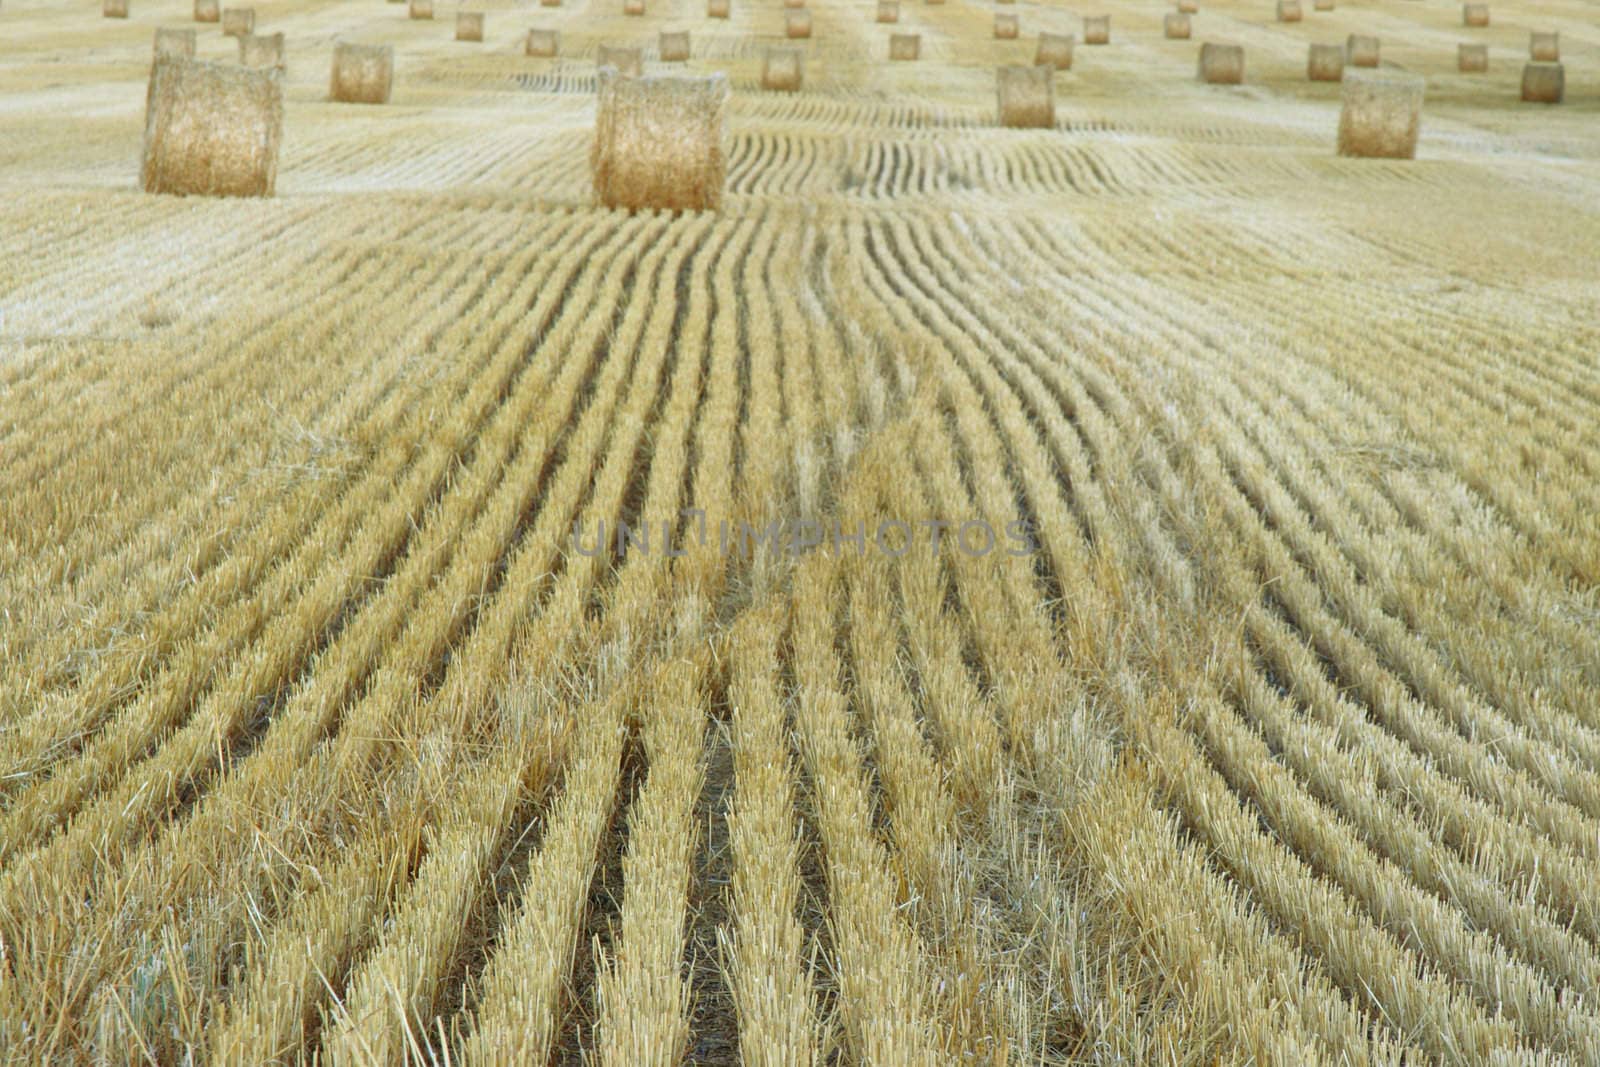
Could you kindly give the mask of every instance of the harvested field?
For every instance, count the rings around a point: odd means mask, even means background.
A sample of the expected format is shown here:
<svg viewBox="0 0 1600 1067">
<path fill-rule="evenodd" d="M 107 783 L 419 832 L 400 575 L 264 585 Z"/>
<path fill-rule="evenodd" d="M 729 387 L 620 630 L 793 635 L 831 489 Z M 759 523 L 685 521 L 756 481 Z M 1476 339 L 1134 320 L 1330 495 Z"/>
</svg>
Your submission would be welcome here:
<svg viewBox="0 0 1600 1067">
<path fill-rule="evenodd" d="M 193 0 L 134 0 L 123 20 L 90 3 L 0 3 L 0 1060 L 8 1064 L 1185 1064 L 1600 1063 L 1600 277 L 1600 28 L 1581 0 L 1494 0 L 1490 25 L 1466 29 L 1459 2 L 1352 0 L 1281 23 L 1269 0 L 1205 0 L 1188 41 L 1164 36 L 1170 3 L 1014 4 L 1023 37 L 997 41 L 991 3 L 903 3 L 886 26 L 874 0 L 809 0 L 813 37 L 786 43 L 783 0 L 745 0 L 708 19 L 696 3 L 487 4 L 482 46 L 384 0 L 257 2 L 257 33 L 285 35 L 286 68 L 241 69 L 237 41 L 202 22 L 191 67 L 271 83 L 272 196 L 231 196 L 214 180 L 155 196 L 139 186 L 155 30 L 195 26 Z M 1308 78 L 1309 47 L 1381 39 L 1380 70 L 1426 82 L 1414 159 L 1338 155 L 1342 84 Z M 251 159 L 248 126 L 165 80 L 159 115 L 185 167 Z M 1533 32 L 1560 33 L 1561 104 L 1521 100 Z M 1245 49 L 1245 83 L 1224 90 L 1195 76 L 1202 42 Z M 1103 13 L 1115 32 L 1051 68 L 1014 69 Z M 600 72 L 601 45 L 640 50 L 643 77 L 620 86 Z M 769 50 L 795 49 L 796 90 L 761 90 Z M 659 77 L 713 78 L 715 100 L 653 96 Z M 604 81 L 612 112 L 599 190 L 590 164 Z M 663 35 L 687 31 L 690 60 L 663 65 Z M 888 62 L 893 34 L 917 35 L 917 62 Z M 1487 70 L 1460 72 L 1460 44 L 1488 46 Z M 339 103 L 338 42 L 351 90 L 384 106 Z"/>
</svg>

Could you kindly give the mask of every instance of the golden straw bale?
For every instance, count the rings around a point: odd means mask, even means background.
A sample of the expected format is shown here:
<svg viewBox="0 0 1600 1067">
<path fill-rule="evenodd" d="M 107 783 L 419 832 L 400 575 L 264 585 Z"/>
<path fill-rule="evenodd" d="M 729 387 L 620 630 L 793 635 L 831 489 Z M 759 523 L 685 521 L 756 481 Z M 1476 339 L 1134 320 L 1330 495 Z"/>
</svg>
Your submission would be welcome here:
<svg viewBox="0 0 1600 1067">
<path fill-rule="evenodd" d="M 1521 86 L 1521 99 L 1526 102 L 1557 104 L 1564 100 L 1564 66 L 1560 63 L 1530 62 L 1525 64 Z"/>
<path fill-rule="evenodd" d="M 1172 12 L 1164 15 L 1163 26 L 1164 36 L 1168 39 L 1190 39 L 1192 30 L 1190 16 L 1180 12 Z"/>
<path fill-rule="evenodd" d="M 282 32 L 270 35 L 247 34 L 238 38 L 241 64 L 247 67 L 272 67 L 280 69 L 285 68 L 285 39 Z"/>
<path fill-rule="evenodd" d="M 1353 67 L 1374 68 L 1379 65 L 1380 49 L 1380 41 L 1376 36 L 1355 34 L 1350 34 L 1346 44 L 1346 63 Z"/>
<path fill-rule="evenodd" d="M 102 17 L 125 19 L 129 17 L 129 0 L 102 0 Z"/>
<path fill-rule="evenodd" d="M 220 5 L 219 0 L 194 0 L 194 21 L 205 23 L 217 23 L 220 19 Z"/>
<path fill-rule="evenodd" d="M 644 0 L 624 0 L 623 9 L 624 15 L 631 16 L 642 16 L 646 13 L 646 9 Z"/>
<path fill-rule="evenodd" d="M 484 14 L 480 12 L 458 12 L 456 21 L 455 40 L 469 42 L 482 42 L 484 38 Z"/>
<path fill-rule="evenodd" d="M 659 36 L 659 54 L 662 62 L 684 62 L 689 60 L 691 52 L 690 37 L 688 31 L 678 31 L 674 32 L 662 31 Z"/>
<path fill-rule="evenodd" d="M 540 0 L 541 6 L 550 7 L 555 7 L 560 6 L 562 0 Z"/>
<path fill-rule="evenodd" d="M 1000 125 L 1010 128 L 1055 128 L 1054 84 L 1054 70 L 1047 66 L 1006 65 L 997 68 L 997 99 Z"/>
<path fill-rule="evenodd" d="M 800 90 L 803 84 L 804 58 L 800 48 L 770 47 L 764 53 L 760 85 L 765 90 L 792 92 Z"/>
<path fill-rule="evenodd" d="M 1313 10 L 1317 12 L 1327 12 L 1335 10 L 1335 0 L 1313 0 Z"/>
<path fill-rule="evenodd" d="M 925 3 L 929 5 L 938 5 L 943 4 L 946 0 L 925 0 Z"/>
<path fill-rule="evenodd" d="M 154 36 L 154 54 L 157 58 L 161 56 L 194 57 L 196 42 L 196 32 L 192 29 L 158 28 Z"/>
<path fill-rule="evenodd" d="M 890 61 L 916 61 L 920 54 L 920 34 L 894 34 L 890 36 L 889 57 Z"/>
<path fill-rule="evenodd" d="M 1276 17 L 1278 22 L 1298 22 L 1302 20 L 1302 10 L 1299 0 L 1278 0 L 1276 8 Z"/>
<path fill-rule="evenodd" d="M 150 77 L 140 179 L 145 192 L 184 195 L 239 196 L 271 196 L 274 190 L 282 128 L 283 102 L 282 73 L 274 68 L 256 69 L 173 56 L 157 56 Z"/>
<path fill-rule="evenodd" d="M 1463 43 L 1458 46 L 1458 71 L 1466 73 L 1479 73 L 1486 72 L 1488 68 L 1488 46 L 1484 44 L 1469 44 Z"/>
<path fill-rule="evenodd" d="M 331 68 L 330 99 L 341 102 L 376 104 L 388 103 L 391 95 L 394 63 L 392 46 L 338 42 L 335 46 Z"/>
<path fill-rule="evenodd" d="M 997 13 L 994 17 L 993 35 L 997 39 L 1016 39 L 1019 33 L 1018 16 L 1014 14 L 1003 14 Z"/>
<path fill-rule="evenodd" d="M 1100 15 L 1098 16 L 1083 16 L 1084 41 L 1085 45 L 1104 45 L 1110 42 L 1110 15 Z"/>
<path fill-rule="evenodd" d="M 810 11 L 805 9 L 787 11 L 785 22 L 785 36 L 792 39 L 810 38 L 812 33 L 812 17 Z"/>
<path fill-rule="evenodd" d="M 1194 0 L 1178 0 L 1176 7 L 1179 14 L 1192 15 L 1198 13 L 1198 3 Z"/>
<path fill-rule="evenodd" d="M 603 206 L 629 209 L 714 210 L 720 203 L 725 179 L 726 163 L 723 147 L 724 115 L 729 94 L 727 79 L 720 73 L 698 78 L 666 77 L 624 77 L 604 68 L 599 75 L 597 115 L 591 162 L 596 197 Z"/>
<path fill-rule="evenodd" d="M 1076 40 L 1074 35 L 1066 34 L 1039 33 L 1035 57 L 1035 65 L 1049 66 L 1056 70 L 1071 70 L 1073 62 L 1073 54 Z"/>
<path fill-rule="evenodd" d="M 1490 23 L 1490 11 L 1488 3 L 1464 3 L 1463 8 L 1463 25 L 1476 28 L 1487 27 Z"/>
<path fill-rule="evenodd" d="M 1345 66 L 1345 51 L 1342 46 L 1335 44 L 1320 44 L 1314 43 L 1309 46 L 1307 75 L 1309 81 L 1337 82 L 1342 80 Z"/>
<path fill-rule="evenodd" d="M 806 0 L 783 0 L 783 6 L 786 8 L 802 8 L 806 6 Z"/>
<path fill-rule="evenodd" d="M 409 18 L 415 20 L 432 20 L 434 16 L 433 4 L 432 0 L 410 0 L 408 10 Z"/>
<path fill-rule="evenodd" d="M 1349 71 L 1343 79 L 1341 113 L 1338 132 L 1338 154 L 1344 156 L 1407 159 L 1414 158 L 1420 130 L 1420 118 L 1425 90 L 1425 79 L 1414 75 L 1386 72 Z"/>
<path fill-rule="evenodd" d="M 1559 33 L 1553 32 L 1533 31 L 1530 35 L 1530 59 L 1537 62 L 1558 62 L 1560 58 Z"/>
<path fill-rule="evenodd" d="M 255 13 L 253 8 L 223 8 L 221 15 L 221 27 L 224 35 L 237 37 L 254 32 L 255 22 Z"/>
<path fill-rule="evenodd" d="M 707 17 L 711 18 L 728 19 L 730 15 L 730 5 L 729 0 L 707 0 Z"/>
<path fill-rule="evenodd" d="M 597 47 L 596 60 L 597 68 L 611 67 L 621 75 L 631 77 L 641 76 L 643 72 L 642 50 L 637 47 L 630 47 L 602 44 Z"/>
<path fill-rule="evenodd" d="M 549 29 L 530 29 L 525 40 L 525 55 L 532 57 L 548 58 L 557 56 L 559 52 L 560 37 L 558 31 Z"/>
<path fill-rule="evenodd" d="M 1206 83 L 1237 85 L 1243 82 L 1245 60 L 1243 47 L 1239 45 L 1208 43 L 1203 44 L 1199 55 L 1198 72 L 1200 79 Z"/>
<path fill-rule="evenodd" d="M 879 0 L 876 12 L 876 22 L 889 24 L 897 23 L 899 19 L 899 5 L 898 0 Z"/>
</svg>

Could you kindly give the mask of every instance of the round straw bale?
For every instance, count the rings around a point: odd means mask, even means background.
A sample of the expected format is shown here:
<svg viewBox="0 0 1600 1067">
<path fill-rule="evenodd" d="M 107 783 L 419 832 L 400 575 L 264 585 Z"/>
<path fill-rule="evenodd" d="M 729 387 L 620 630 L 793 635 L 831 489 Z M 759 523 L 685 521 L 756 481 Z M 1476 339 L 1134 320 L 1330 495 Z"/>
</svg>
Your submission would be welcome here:
<svg viewBox="0 0 1600 1067">
<path fill-rule="evenodd" d="M 1373 68 L 1379 66 L 1380 44 L 1379 37 L 1368 35 L 1350 34 L 1346 44 L 1346 61 L 1348 65 L 1356 67 Z"/>
<path fill-rule="evenodd" d="M 220 7 L 219 0 L 194 0 L 194 21 L 204 23 L 217 23 L 220 19 Z"/>
<path fill-rule="evenodd" d="M 642 16 L 646 13 L 646 9 L 644 0 L 624 0 L 623 9 L 624 15 L 631 16 Z"/>
<path fill-rule="evenodd" d="M 997 13 L 994 17 L 993 34 L 996 39 L 1017 39 L 1019 30 L 1018 16 L 1014 14 L 1004 13 Z"/>
<path fill-rule="evenodd" d="M 1534 31 L 1530 33 L 1530 59 L 1537 62 L 1558 62 L 1560 58 L 1559 33 L 1553 32 Z"/>
<path fill-rule="evenodd" d="M 1239 45 L 1208 43 L 1202 44 L 1199 56 L 1198 73 L 1201 80 L 1210 84 L 1220 84 L 1237 85 L 1243 82 L 1245 60 L 1243 47 Z"/>
<path fill-rule="evenodd" d="M 1056 70 L 1071 70 L 1073 61 L 1073 54 L 1076 40 L 1074 35 L 1066 34 L 1039 33 L 1035 57 L 1035 65 L 1051 67 Z"/>
<path fill-rule="evenodd" d="M 674 32 L 662 31 L 659 36 L 659 54 L 662 62 L 684 62 L 689 60 L 691 52 L 690 41 L 690 34 L 686 31 L 678 31 Z"/>
<path fill-rule="evenodd" d="M 925 3 L 929 5 L 938 5 L 943 4 L 946 0 L 925 0 Z"/>
<path fill-rule="evenodd" d="M 1458 45 L 1458 71 L 1466 73 L 1479 73 L 1486 72 L 1488 68 L 1488 46 L 1484 44 L 1471 44 L 1463 43 Z"/>
<path fill-rule="evenodd" d="M 560 6 L 562 0 L 540 0 L 541 6 L 550 7 L 555 7 Z"/>
<path fill-rule="evenodd" d="M 525 55 L 532 57 L 550 58 L 558 55 L 560 39 L 558 31 L 549 29 L 530 29 L 525 40 Z"/>
<path fill-rule="evenodd" d="M 140 178 L 145 192 L 184 195 L 239 196 L 271 196 L 274 190 L 282 128 L 283 100 L 282 75 L 276 68 L 256 69 L 173 56 L 157 56 L 150 76 Z"/>
<path fill-rule="evenodd" d="M 1464 3 L 1463 8 L 1463 25 L 1476 28 L 1487 27 L 1490 23 L 1490 11 L 1488 3 Z"/>
<path fill-rule="evenodd" d="M 596 60 L 597 68 L 611 67 L 621 75 L 629 77 L 641 76 L 643 72 L 642 50 L 637 47 L 630 47 L 602 44 L 597 47 Z"/>
<path fill-rule="evenodd" d="M 806 6 L 806 0 L 784 0 L 783 5 L 786 8 L 802 8 Z"/>
<path fill-rule="evenodd" d="M 1196 0 L 1178 0 L 1176 7 L 1177 11 L 1182 14 L 1191 15 L 1198 13 L 1199 8 Z"/>
<path fill-rule="evenodd" d="M 1010 128 L 1055 128 L 1054 87 L 1054 70 L 1047 66 L 1006 65 L 997 68 L 997 98 L 1000 125 Z"/>
<path fill-rule="evenodd" d="M 1276 10 L 1277 22 L 1300 22 L 1303 16 L 1299 0 L 1278 0 Z"/>
<path fill-rule="evenodd" d="M 1309 81 L 1337 82 L 1342 80 L 1345 66 L 1345 51 L 1342 46 L 1335 44 L 1322 44 L 1312 43 L 1309 47 L 1307 74 Z"/>
<path fill-rule="evenodd" d="M 432 20 L 434 17 L 433 4 L 432 0 L 410 0 L 408 10 L 409 18 L 415 20 Z"/>
<path fill-rule="evenodd" d="M 600 70 L 597 113 L 591 163 L 596 197 L 603 206 L 629 209 L 714 210 L 721 201 L 727 164 L 723 149 L 724 114 L 729 93 L 726 77 L 720 73 L 698 78 L 666 77 L 622 77 L 612 70 Z"/>
<path fill-rule="evenodd" d="M 1105 15 L 1083 16 L 1084 44 L 1089 45 L 1104 45 L 1110 42 L 1110 15 Z"/>
<path fill-rule="evenodd" d="M 129 0 L 102 0 L 102 13 L 104 18 L 114 18 L 127 19 L 129 12 Z"/>
<path fill-rule="evenodd" d="M 729 0 L 707 0 L 707 17 L 711 18 L 728 19 L 730 15 L 730 5 Z"/>
<path fill-rule="evenodd" d="M 1316 12 L 1327 12 L 1335 10 L 1335 0 L 1313 0 L 1313 10 Z"/>
<path fill-rule="evenodd" d="M 354 103 L 383 104 L 389 102 L 393 78 L 393 47 L 386 45 L 372 45 L 338 42 L 335 46 L 331 68 L 330 97 L 334 101 Z"/>
<path fill-rule="evenodd" d="M 810 38 L 812 31 L 812 17 L 810 11 L 805 9 L 787 11 L 785 22 L 785 36 L 792 39 Z"/>
<path fill-rule="evenodd" d="M 790 92 L 799 91 L 803 85 L 804 57 L 800 49 L 785 47 L 768 47 L 764 53 L 760 85 L 765 90 Z"/>
<path fill-rule="evenodd" d="M 253 8 L 223 8 L 221 15 L 221 26 L 223 34 L 227 36 L 241 36 L 254 32 L 255 22 L 255 13 Z"/>
<path fill-rule="evenodd" d="M 1525 64 L 1521 86 L 1521 99 L 1526 102 L 1553 104 L 1561 103 L 1564 98 L 1564 66 L 1560 63 L 1530 62 Z"/>
<path fill-rule="evenodd" d="M 899 19 L 899 5 L 898 0 L 879 0 L 876 12 L 876 22 L 888 24 L 897 23 Z"/>
<path fill-rule="evenodd" d="M 1165 14 L 1163 22 L 1164 36 L 1168 39 L 1189 39 L 1191 35 L 1191 20 L 1189 15 L 1179 12 L 1173 12 Z"/>
<path fill-rule="evenodd" d="M 196 31 L 190 29 L 157 28 L 154 37 L 154 55 L 158 57 L 164 55 L 182 57 L 194 57 L 196 43 Z"/>
<path fill-rule="evenodd" d="M 1341 92 L 1342 102 L 1337 149 L 1341 156 L 1409 159 L 1415 157 L 1426 80 L 1414 75 L 1385 72 L 1349 71 L 1344 78 Z"/>
<path fill-rule="evenodd" d="M 920 34 L 894 34 L 890 36 L 889 49 L 889 60 L 894 61 L 916 61 L 920 54 Z"/>
<path fill-rule="evenodd" d="M 480 12 L 463 12 L 457 13 L 455 36 L 456 41 L 473 42 L 482 42 L 484 38 L 484 14 Z"/>
<path fill-rule="evenodd" d="M 285 35 L 281 33 L 266 35 L 247 34 L 238 38 L 241 64 L 247 67 L 273 67 L 281 70 L 285 68 Z"/>
</svg>

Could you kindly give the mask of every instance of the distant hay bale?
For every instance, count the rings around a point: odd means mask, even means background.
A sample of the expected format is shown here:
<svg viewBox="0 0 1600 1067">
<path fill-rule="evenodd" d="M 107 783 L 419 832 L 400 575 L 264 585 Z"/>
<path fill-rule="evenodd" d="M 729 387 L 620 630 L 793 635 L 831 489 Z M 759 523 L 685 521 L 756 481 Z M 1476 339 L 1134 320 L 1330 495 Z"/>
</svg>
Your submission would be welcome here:
<svg viewBox="0 0 1600 1067">
<path fill-rule="evenodd" d="M 915 61 L 919 59 L 920 53 L 920 34 L 893 34 L 890 39 L 889 46 L 889 60 L 894 61 Z"/>
<path fill-rule="evenodd" d="M 1098 15 L 1100 16 L 1083 16 L 1084 43 L 1088 45 L 1104 45 L 1110 42 L 1110 15 Z"/>
<path fill-rule="evenodd" d="M 434 16 L 432 0 L 410 0 L 408 10 L 409 18 L 413 20 L 432 20 Z"/>
<path fill-rule="evenodd" d="M 550 7 L 555 7 L 560 6 L 562 0 L 540 0 L 541 6 Z"/>
<path fill-rule="evenodd" d="M 253 8 L 224 8 L 221 14 L 221 26 L 223 35 L 237 37 L 254 32 L 255 22 L 255 13 Z"/>
<path fill-rule="evenodd" d="M 730 16 L 730 5 L 729 0 L 708 0 L 707 5 L 707 17 L 711 18 L 728 19 Z"/>
<path fill-rule="evenodd" d="M 1468 27 L 1473 27 L 1477 28 L 1486 27 L 1490 24 L 1490 11 L 1488 3 L 1464 3 L 1463 8 L 1463 24 Z"/>
<path fill-rule="evenodd" d="M 385 45 L 372 45 L 338 42 L 335 46 L 331 68 L 330 99 L 340 102 L 375 104 L 386 104 L 391 96 L 393 76 L 393 47 Z"/>
<path fill-rule="evenodd" d="M 596 197 L 603 206 L 680 211 L 716 210 L 722 196 L 726 167 L 723 145 L 724 114 L 729 93 L 726 77 L 720 73 L 700 78 L 664 77 L 624 77 L 603 68 L 599 74 L 598 104 L 591 162 Z"/>
<path fill-rule="evenodd" d="M 245 67 L 270 67 L 280 69 L 285 69 L 285 35 L 281 33 L 266 35 L 247 34 L 239 38 L 240 62 Z"/>
<path fill-rule="evenodd" d="M 1316 12 L 1327 12 L 1335 10 L 1335 0 L 1313 0 L 1313 10 Z"/>
<path fill-rule="evenodd" d="M 1164 36 L 1168 39 L 1185 40 L 1191 38 L 1191 21 L 1190 16 L 1181 12 L 1173 12 L 1164 15 L 1163 26 Z"/>
<path fill-rule="evenodd" d="M 785 26 L 785 36 L 792 39 L 810 38 L 812 33 L 812 17 L 810 11 L 805 9 L 789 11 L 786 15 Z"/>
<path fill-rule="evenodd" d="M 549 58 L 558 56 L 560 36 L 558 31 L 547 29 L 530 29 L 525 40 L 525 54 L 530 57 Z"/>
<path fill-rule="evenodd" d="M 1346 44 L 1346 61 L 1349 66 L 1368 68 L 1374 68 L 1379 65 L 1380 47 L 1379 37 L 1368 35 L 1350 34 Z"/>
<path fill-rule="evenodd" d="M 1178 0 L 1176 7 L 1177 11 L 1182 14 L 1191 15 L 1198 13 L 1199 9 L 1197 0 Z"/>
<path fill-rule="evenodd" d="M 1558 62 L 1560 58 L 1559 32 L 1549 32 L 1535 31 L 1530 33 L 1530 59 L 1537 62 Z"/>
<path fill-rule="evenodd" d="M 456 21 L 455 40 L 469 42 L 482 42 L 484 38 L 484 14 L 480 12 L 458 12 Z"/>
<path fill-rule="evenodd" d="M 1299 0 L 1278 0 L 1276 10 L 1277 22 L 1300 22 L 1303 16 Z"/>
<path fill-rule="evenodd" d="M 1199 56 L 1198 73 L 1201 80 L 1209 84 L 1239 85 L 1243 82 L 1245 60 L 1243 47 L 1239 45 L 1208 43 L 1202 45 Z"/>
<path fill-rule="evenodd" d="M 102 17 L 125 19 L 129 17 L 129 0 L 102 0 Z"/>
<path fill-rule="evenodd" d="M 879 0 L 876 11 L 876 22 L 890 24 L 897 23 L 899 19 L 899 5 L 898 0 Z"/>
<path fill-rule="evenodd" d="M 611 67 L 621 75 L 629 77 L 640 77 L 643 72 L 642 50 L 637 47 L 630 47 L 601 44 L 597 47 L 596 60 L 597 68 Z"/>
<path fill-rule="evenodd" d="M 1525 102 L 1560 104 L 1564 98 L 1564 66 L 1560 63 L 1530 62 L 1525 64 L 1521 86 L 1521 99 Z"/>
<path fill-rule="evenodd" d="M 1488 68 L 1488 46 L 1483 44 L 1469 44 L 1463 43 L 1458 46 L 1458 71 L 1465 73 L 1479 73 L 1486 72 Z"/>
<path fill-rule="evenodd" d="M 1010 128 L 1055 128 L 1055 117 L 1053 68 L 1046 66 L 1007 65 L 997 68 L 997 100 L 1000 126 Z"/>
<path fill-rule="evenodd" d="M 154 32 L 154 57 L 169 56 L 192 58 L 195 54 L 196 40 L 196 32 L 192 29 L 159 28 Z"/>
<path fill-rule="evenodd" d="M 219 0 L 194 0 L 194 21 L 204 23 L 217 23 L 220 19 L 220 7 Z"/>
<path fill-rule="evenodd" d="M 786 8 L 802 8 L 806 6 L 806 0 L 783 0 L 783 6 Z"/>
<path fill-rule="evenodd" d="M 800 48 L 770 47 L 764 53 L 760 84 L 764 90 L 788 92 L 800 91 L 803 83 L 804 59 Z"/>
<path fill-rule="evenodd" d="M 994 17 L 993 34 L 996 39 L 1016 39 L 1019 33 L 1018 16 L 1014 14 L 1005 14 L 997 13 Z"/>
<path fill-rule="evenodd" d="M 659 36 L 659 54 L 662 62 L 684 62 L 689 60 L 691 53 L 690 36 L 687 31 L 680 31 L 674 32 L 662 31 Z"/>
<path fill-rule="evenodd" d="M 1345 66 L 1345 51 L 1342 46 L 1334 44 L 1318 44 L 1314 43 L 1309 46 L 1307 75 L 1309 81 L 1337 82 L 1342 80 Z"/>
<path fill-rule="evenodd" d="M 150 77 L 140 176 L 142 189 L 151 194 L 270 197 L 274 191 L 282 127 L 283 103 L 282 74 L 276 68 L 253 69 L 174 56 L 157 56 Z"/>
<path fill-rule="evenodd" d="M 624 0 L 623 9 L 624 15 L 631 16 L 642 16 L 646 13 L 646 9 L 644 0 Z"/>
<path fill-rule="evenodd" d="M 1343 80 L 1337 152 L 1342 156 L 1401 159 L 1414 159 L 1420 130 L 1420 118 L 1425 90 L 1425 79 L 1407 74 L 1354 71 L 1347 73 Z"/>
<path fill-rule="evenodd" d="M 1073 62 L 1073 54 L 1076 40 L 1074 35 L 1066 34 L 1040 33 L 1035 54 L 1035 65 L 1051 67 L 1056 70 L 1071 70 Z"/>
</svg>

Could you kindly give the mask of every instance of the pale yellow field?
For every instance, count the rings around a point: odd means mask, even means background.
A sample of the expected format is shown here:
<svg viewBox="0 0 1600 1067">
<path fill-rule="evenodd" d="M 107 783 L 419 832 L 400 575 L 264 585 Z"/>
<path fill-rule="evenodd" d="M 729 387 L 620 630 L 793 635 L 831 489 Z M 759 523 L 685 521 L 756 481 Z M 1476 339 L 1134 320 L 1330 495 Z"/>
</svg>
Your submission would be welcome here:
<svg viewBox="0 0 1600 1067">
<path fill-rule="evenodd" d="M 136 189 L 153 30 L 190 24 L 187 0 L 134 0 L 127 21 L 103 19 L 94 0 L 4 0 L 0 10 L 0 1059 L 26 1063 L 1465 1063 L 1600 1063 L 1600 7 L 1582 0 L 1495 2 L 1485 31 L 1445 0 L 1360 0 L 1280 25 L 1269 0 L 1202 1 L 1191 41 L 1165 41 L 1156 0 L 1077 5 L 902 2 L 898 27 L 874 23 L 875 0 L 816 0 L 803 93 L 760 92 L 761 51 L 783 39 L 781 0 L 736 0 L 726 23 L 681 0 L 624 18 L 619 0 L 489 5 L 484 44 L 455 43 L 453 4 L 426 23 L 381 0 L 259 0 L 256 32 L 288 35 L 287 110 L 276 198 L 232 201 L 148 196 Z M 694 70 L 731 76 L 726 197 L 716 215 L 633 216 L 592 206 L 588 156 L 598 44 L 641 43 L 689 28 Z M 1339 86 L 1305 81 L 1306 44 L 1376 32 L 1386 61 L 1429 79 L 1418 160 L 1335 157 Z M 1104 9 L 1114 36 L 1056 77 L 1056 130 L 997 129 L 993 69 Z M 379 108 L 326 101 L 335 38 L 395 46 L 395 97 Z M 1530 29 L 1560 29 L 1568 100 L 1555 108 L 1517 100 Z M 1205 40 L 1246 46 L 1243 87 L 1200 85 L 1194 59 Z M 821 548 L 739 547 L 738 529 L 808 521 L 826 531 Z M 963 551 L 959 525 L 1030 530 L 1035 553 Z M 871 544 L 878 523 L 952 523 L 936 550 L 924 526 L 900 555 Z M 599 523 L 648 528 L 650 548 L 591 553 Z M 563 59 L 523 57 L 529 27 L 560 29 Z M 1488 75 L 1454 72 L 1461 40 L 1491 44 Z M 920 62 L 888 64 L 890 32 L 922 33 Z M 236 43 L 200 25 L 200 56 L 231 59 Z M 991 39 L 994 10 L 1020 15 L 1019 40 Z M 866 551 L 832 538 L 866 523 Z"/>
</svg>

